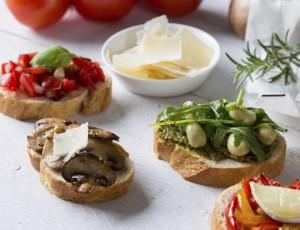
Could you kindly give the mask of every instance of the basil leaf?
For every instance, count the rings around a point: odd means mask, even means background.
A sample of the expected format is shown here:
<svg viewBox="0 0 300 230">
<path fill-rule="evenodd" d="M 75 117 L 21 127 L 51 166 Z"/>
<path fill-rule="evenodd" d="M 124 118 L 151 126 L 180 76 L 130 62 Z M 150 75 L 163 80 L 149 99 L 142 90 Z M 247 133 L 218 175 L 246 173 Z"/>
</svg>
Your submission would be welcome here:
<svg viewBox="0 0 300 230">
<path fill-rule="evenodd" d="M 72 60 L 75 55 L 71 53 L 66 49 L 60 46 L 55 45 L 39 53 L 31 60 L 30 64 L 34 67 L 42 66 L 51 71 L 59 67 L 64 67 L 68 65 Z"/>
</svg>

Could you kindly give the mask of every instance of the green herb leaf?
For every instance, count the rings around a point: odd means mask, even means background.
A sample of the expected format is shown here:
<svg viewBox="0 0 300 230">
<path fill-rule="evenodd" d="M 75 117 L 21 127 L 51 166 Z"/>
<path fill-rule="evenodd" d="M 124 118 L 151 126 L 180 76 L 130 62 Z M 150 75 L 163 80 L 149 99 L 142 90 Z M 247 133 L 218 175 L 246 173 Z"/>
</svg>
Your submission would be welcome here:
<svg viewBox="0 0 300 230">
<path fill-rule="evenodd" d="M 72 60 L 75 55 L 71 53 L 66 49 L 60 46 L 55 45 L 39 53 L 31 60 L 30 64 L 35 67 L 40 66 L 47 68 L 49 70 L 53 70 L 59 67 L 64 67 L 68 65 Z"/>
<path fill-rule="evenodd" d="M 229 117 L 228 113 L 226 109 L 226 104 L 227 106 L 228 101 L 224 99 L 220 100 L 216 100 L 209 103 L 211 108 L 214 113 L 216 117 L 216 118 L 221 119 L 229 119 Z"/>
<path fill-rule="evenodd" d="M 250 108 L 248 109 L 254 112 L 255 112 L 256 116 L 256 121 L 254 125 L 257 128 L 265 125 L 269 125 L 275 129 L 276 130 L 280 132 L 287 132 L 287 129 L 285 129 L 276 124 L 266 113 L 262 108 Z"/>
<path fill-rule="evenodd" d="M 250 127 L 231 127 L 229 131 L 230 132 L 234 133 L 235 137 L 239 139 L 237 143 L 243 140 L 247 142 L 248 146 L 251 151 L 257 158 L 258 162 L 261 162 L 265 160 L 265 154 L 263 150 L 261 145 L 256 138 L 256 135 L 254 130 Z"/>
<path fill-rule="evenodd" d="M 213 138 L 213 140 L 212 144 L 215 149 L 219 149 L 224 141 L 225 138 L 229 132 L 229 129 L 227 128 L 222 127 L 218 127 L 216 130 L 216 132 Z"/>
<path fill-rule="evenodd" d="M 269 42 L 264 44 L 261 40 L 257 40 L 258 44 L 265 54 L 263 57 L 257 55 L 256 50 L 251 50 L 249 43 L 247 43 L 247 46 L 244 50 L 246 57 L 239 62 L 233 58 L 227 53 L 226 54 L 227 58 L 237 67 L 234 73 L 235 78 L 233 83 L 237 85 L 237 89 L 246 79 L 253 81 L 253 75 L 257 75 L 257 78 L 265 77 L 266 73 L 274 74 L 268 79 L 270 83 L 283 79 L 286 84 L 295 83 L 297 79 L 294 66 L 300 67 L 300 43 L 294 46 L 290 46 L 287 41 L 289 31 L 287 31 L 286 35 L 284 40 L 280 38 L 279 34 L 273 33 Z"/>
<path fill-rule="evenodd" d="M 235 137 L 235 146 L 238 146 L 242 140 L 246 142 L 249 148 L 253 154 L 250 154 L 252 158 L 260 162 L 266 159 L 267 155 L 264 151 L 256 136 L 256 129 L 265 125 L 269 125 L 278 131 L 285 132 L 286 130 L 282 128 L 271 120 L 262 108 L 246 108 L 243 104 L 243 91 L 241 91 L 238 98 L 235 102 L 231 103 L 224 99 L 202 104 L 198 104 L 194 102 L 187 102 L 178 108 L 174 107 L 166 107 L 157 117 L 156 123 L 154 125 L 156 128 L 173 127 L 177 130 L 176 135 L 177 140 L 186 140 L 186 133 L 185 129 L 188 124 L 197 122 L 201 125 L 205 132 L 210 145 L 218 152 L 223 152 L 224 144 L 228 134 L 233 133 Z M 256 113 L 256 123 L 252 126 L 235 121 L 230 118 L 227 107 L 230 104 L 234 105 L 234 108 L 247 109 Z M 181 134 L 181 137 L 177 136 Z"/>
<path fill-rule="evenodd" d="M 235 102 L 229 103 L 225 106 L 225 109 L 228 111 L 235 109 L 244 110 L 246 110 L 246 108 L 244 104 L 243 105 L 244 93 L 245 95 L 244 90 L 240 90 L 239 94 Z"/>
</svg>

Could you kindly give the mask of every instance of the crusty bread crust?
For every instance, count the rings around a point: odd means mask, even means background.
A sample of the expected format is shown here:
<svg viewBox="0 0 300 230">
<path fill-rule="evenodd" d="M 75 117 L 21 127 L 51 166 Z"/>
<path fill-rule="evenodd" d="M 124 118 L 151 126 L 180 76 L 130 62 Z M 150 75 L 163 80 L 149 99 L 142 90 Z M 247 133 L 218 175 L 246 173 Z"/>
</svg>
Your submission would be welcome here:
<svg viewBox="0 0 300 230">
<path fill-rule="evenodd" d="M 231 200 L 233 196 L 241 187 L 240 182 L 239 184 L 232 186 L 223 191 L 219 196 L 214 205 L 212 213 L 210 218 L 211 226 L 211 230 L 227 230 L 225 216 L 225 211 L 226 207 Z"/>
<path fill-rule="evenodd" d="M 97 186 L 93 188 L 93 190 L 87 193 L 83 193 L 77 192 L 78 186 L 68 182 L 62 177 L 60 173 L 48 167 L 43 159 L 41 160 L 40 165 L 40 175 L 41 183 L 52 193 L 58 197 L 62 199 L 78 203 L 87 203 L 102 202 L 114 199 L 120 196 L 126 192 L 133 179 L 134 173 L 135 171 L 133 162 L 127 156 L 126 165 L 126 171 L 116 172 L 117 179 L 115 183 L 111 186 L 107 187 Z M 113 144 L 118 148 L 126 155 L 128 156 L 128 154 L 121 146 L 114 142 Z M 49 145 L 52 145 L 51 141 L 47 140 L 43 152 L 44 157 L 44 150 L 49 148 Z"/>
<path fill-rule="evenodd" d="M 27 148 L 27 152 L 29 156 L 32 166 L 38 171 L 40 171 L 40 163 L 42 155 L 31 148 L 31 147 L 28 143 Z"/>
<path fill-rule="evenodd" d="M 194 154 L 189 150 L 177 144 L 169 143 L 162 139 L 154 131 L 154 150 L 159 159 L 169 162 L 170 166 L 175 170 L 185 179 L 192 182 L 209 186 L 220 187 L 227 187 L 235 184 L 239 182 L 244 178 L 249 177 L 253 177 L 262 173 L 272 178 L 276 177 L 283 169 L 286 152 L 286 143 L 284 139 L 281 135 L 278 135 L 277 139 L 274 145 L 271 149 L 271 157 L 267 160 L 261 163 L 241 163 L 229 159 L 217 162 L 198 155 Z"/>
<path fill-rule="evenodd" d="M 110 77 L 106 77 L 106 81 L 103 83 L 98 83 L 96 91 L 92 92 L 82 88 L 74 92 L 71 92 L 75 95 L 69 96 L 58 101 L 53 101 L 42 98 L 38 99 L 22 97 L 17 97 L 13 94 L 4 90 L 0 90 L 0 112 L 6 115 L 14 118 L 20 120 L 24 120 L 39 119 L 49 117 L 56 117 L 64 119 L 67 119 L 79 113 L 88 114 L 100 112 L 106 109 L 110 103 L 112 99 L 112 80 Z"/>
</svg>

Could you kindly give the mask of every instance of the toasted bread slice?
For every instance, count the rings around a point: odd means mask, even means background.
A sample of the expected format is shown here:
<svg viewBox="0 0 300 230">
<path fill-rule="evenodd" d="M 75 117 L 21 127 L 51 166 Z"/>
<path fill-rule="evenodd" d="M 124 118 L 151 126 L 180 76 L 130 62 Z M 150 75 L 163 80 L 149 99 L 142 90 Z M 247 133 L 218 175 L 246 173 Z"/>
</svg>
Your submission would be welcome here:
<svg viewBox="0 0 300 230">
<path fill-rule="evenodd" d="M 237 184 L 228 188 L 221 193 L 215 203 L 213 209 L 210 220 L 211 224 L 211 229 L 214 230 L 227 230 L 225 216 L 225 211 L 226 207 L 231 200 L 234 194 L 241 188 L 241 183 Z"/>
<path fill-rule="evenodd" d="M 239 183 L 235 185 L 228 188 L 221 193 L 215 203 L 213 209 L 210 220 L 211 226 L 211 230 L 225 230 L 227 229 L 226 224 L 225 213 L 226 207 L 231 200 L 234 194 L 240 190 L 241 188 L 241 183 Z M 286 224 L 284 225 L 288 228 L 285 229 L 300 229 L 300 224 Z"/>
<path fill-rule="evenodd" d="M 29 98 L 24 95 L 20 95 L 16 96 L 16 93 L 1 89 L 0 90 L 0 112 L 19 120 L 23 120 L 38 119 L 48 117 L 56 117 L 66 119 L 71 117 L 79 113 L 85 114 L 85 115 L 102 111 L 106 109 L 112 100 L 112 80 L 106 73 L 106 81 L 103 83 L 97 83 L 95 91 L 89 91 L 83 88 L 72 92 L 65 97 L 58 101 L 54 101 L 44 98 Z"/>
<path fill-rule="evenodd" d="M 112 142 L 113 146 L 121 153 L 126 157 L 125 164 L 125 168 L 120 171 L 116 171 L 116 181 L 111 185 L 107 187 L 99 186 L 95 186 L 91 191 L 87 192 L 78 192 L 78 185 L 68 182 L 64 179 L 60 171 L 50 168 L 47 164 L 45 159 L 50 155 L 52 155 L 53 149 L 53 143 L 51 140 L 47 140 L 43 149 L 43 153 L 40 165 L 40 173 L 41 183 L 52 193 L 58 197 L 62 199 L 78 203 L 83 203 L 102 202 L 117 198 L 126 192 L 129 186 L 133 179 L 135 169 L 133 162 L 129 158 L 128 154 L 121 146 L 114 142 Z"/>
<path fill-rule="evenodd" d="M 178 144 L 167 142 L 160 138 L 154 131 L 154 150 L 159 159 L 169 162 L 170 166 L 175 170 L 185 179 L 192 182 L 209 186 L 220 187 L 227 187 L 237 183 L 246 177 L 252 177 L 262 173 L 272 178 L 277 176 L 283 169 L 286 152 L 286 143 L 283 137 L 279 133 L 277 139 L 271 148 L 271 157 L 262 163 L 242 163 L 229 159 L 218 161 L 214 161 L 193 153 L 188 149 Z"/>
<path fill-rule="evenodd" d="M 33 167 L 38 171 L 40 171 L 40 163 L 42 155 L 33 149 L 30 145 L 29 143 L 27 146 L 27 152 L 30 159 L 30 161 Z"/>
</svg>

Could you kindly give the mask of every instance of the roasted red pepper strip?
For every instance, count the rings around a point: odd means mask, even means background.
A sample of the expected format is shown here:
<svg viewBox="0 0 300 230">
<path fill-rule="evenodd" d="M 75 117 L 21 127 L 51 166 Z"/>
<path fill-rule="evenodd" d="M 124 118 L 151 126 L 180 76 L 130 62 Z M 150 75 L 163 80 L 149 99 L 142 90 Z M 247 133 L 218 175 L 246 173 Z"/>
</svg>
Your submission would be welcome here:
<svg viewBox="0 0 300 230">
<path fill-rule="evenodd" d="M 235 218 L 234 215 L 235 212 L 238 207 L 238 197 L 235 195 L 231 201 L 227 206 L 225 211 L 225 215 L 227 228 L 229 230 L 242 230 L 241 226 L 240 225 Z"/>
<path fill-rule="evenodd" d="M 250 186 L 250 182 L 253 182 L 265 185 L 276 186 L 283 186 L 278 182 L 273 180 L 263 175 L 259 175 L 259 176 L 250 179 L 246 179 L 242 181 L 242 188 L 245 192 L 252 209 L 255 213 L 257 213 L 258 205 L 253 198 Z M 235 211 L 239 206 L 237 195 L 235 195 L 232 199 L 230 203 L 228 205 L 225 211 L 226 222 L 228 230 L 239 230 L 244 228 L 241 225 L 236 219 L 234 215 Z M 278 230 L 278 229 L 282 224 L 274 220 L 271 219 L 266 222 L 260 223 L 256 226 L 252 226 L 252 230 Z M 299 184 L 291 184 L 294 186 L 300 185 L 300 181 Z"/>
<path fill-rule="evenodd" d="M 300 180 L 297 180 L 295 181 L 288 186 L 288 187 L 293 189 L 300 190 Z"/>
</svg>

